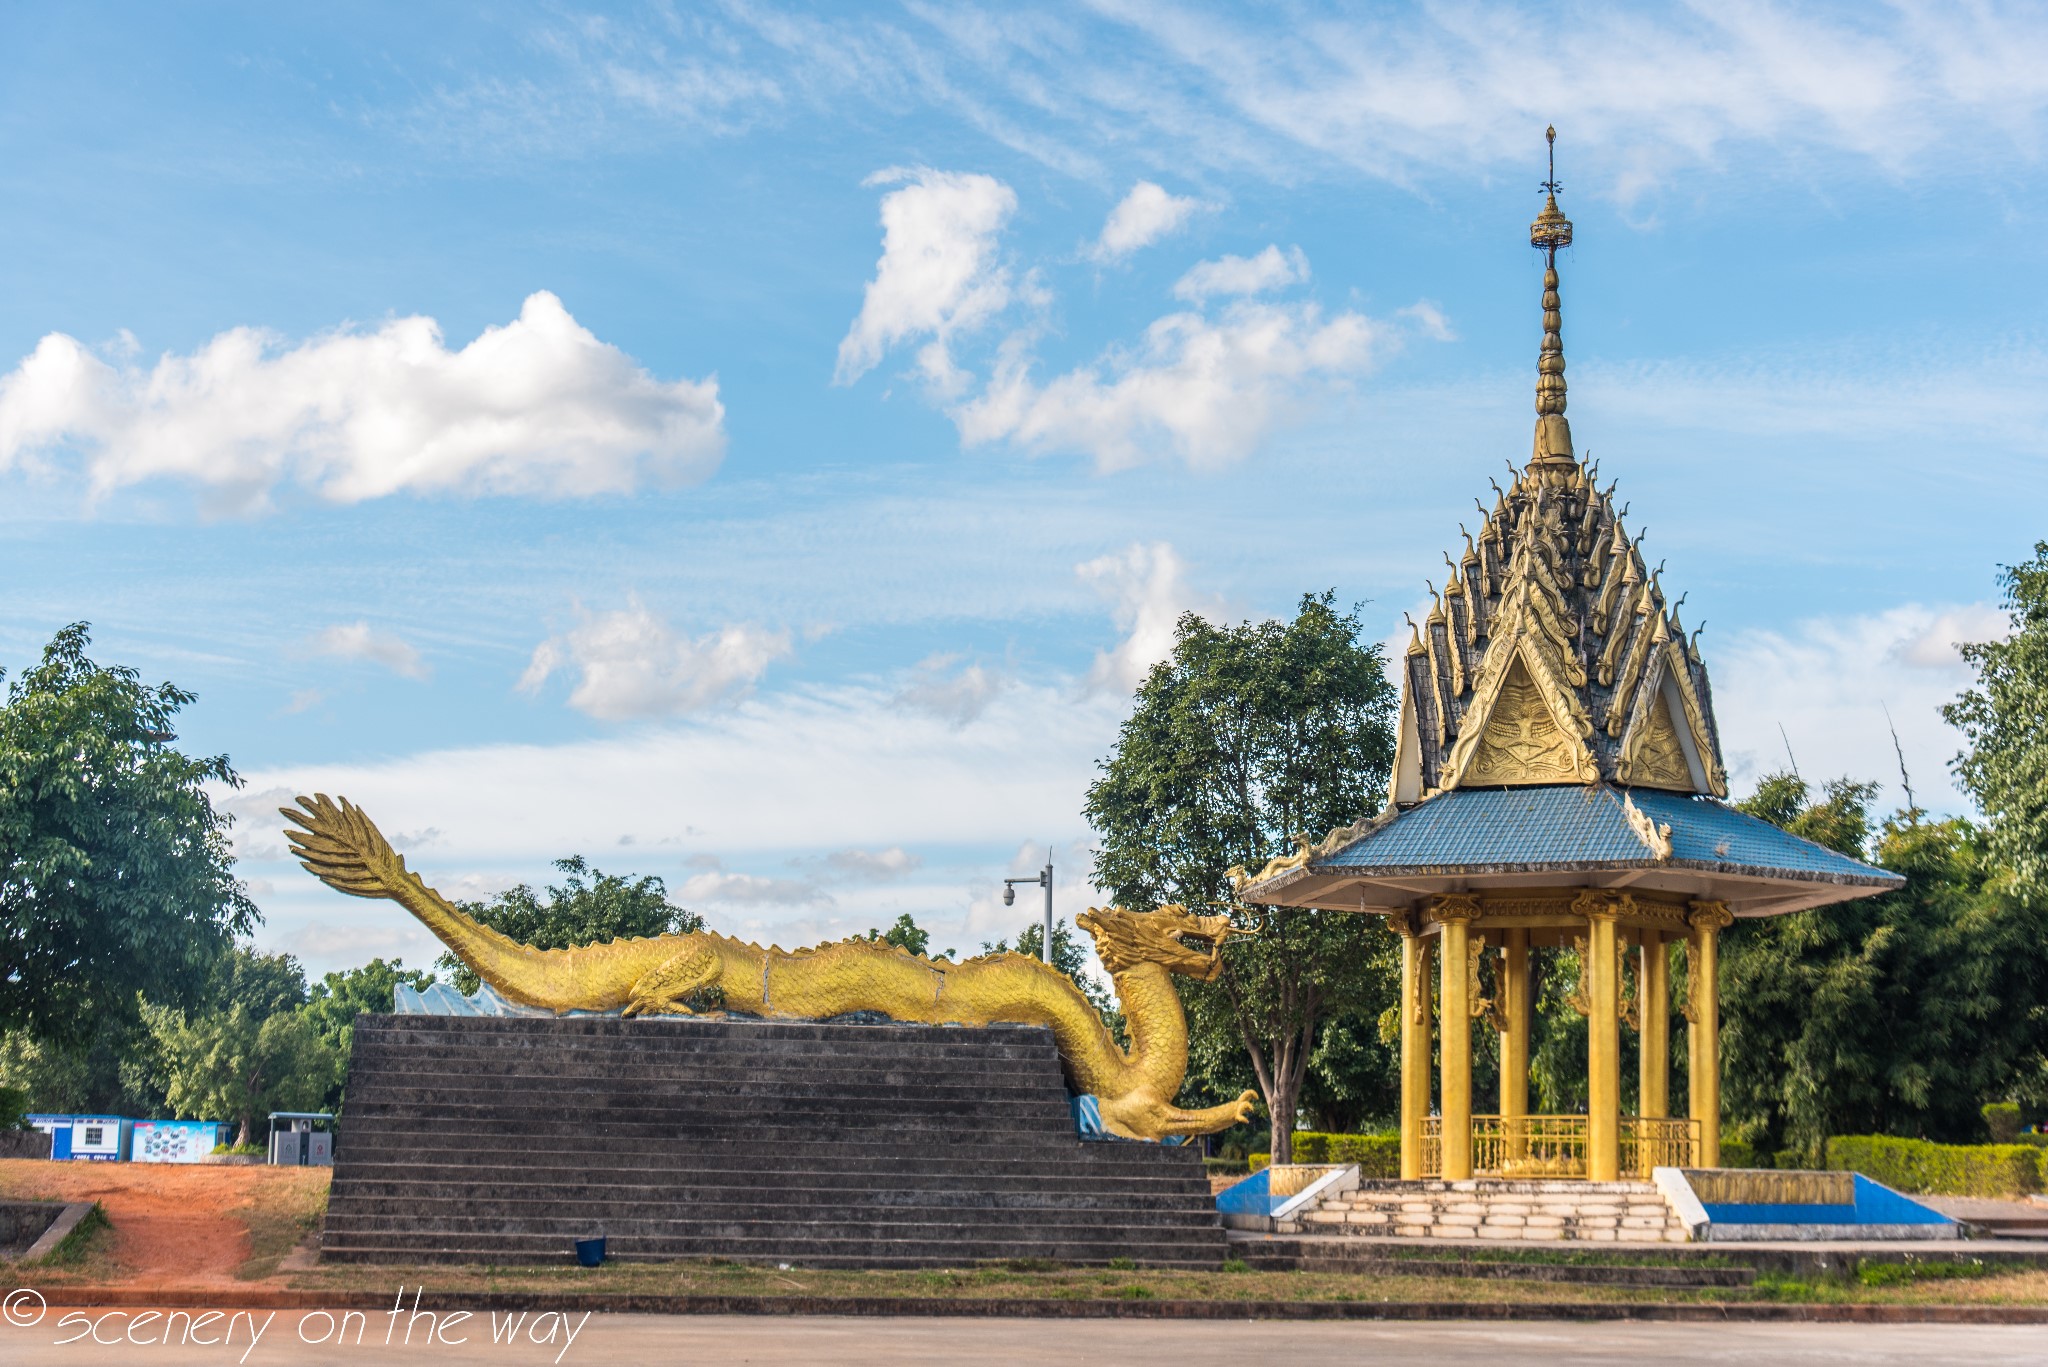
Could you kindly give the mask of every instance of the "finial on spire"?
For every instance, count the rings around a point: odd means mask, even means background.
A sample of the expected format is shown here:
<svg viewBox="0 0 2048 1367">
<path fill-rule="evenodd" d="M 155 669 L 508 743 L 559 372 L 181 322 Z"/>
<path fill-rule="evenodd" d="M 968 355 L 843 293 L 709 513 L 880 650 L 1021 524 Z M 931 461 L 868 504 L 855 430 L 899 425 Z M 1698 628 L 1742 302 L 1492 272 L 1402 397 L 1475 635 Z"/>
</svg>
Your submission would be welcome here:
<svg viewBox="0 0 2048 1367">
<path fill-rule="evenodd" d="M 1545 253 L 1544 293 L 1542 298 L 1544 333 L 1539 359 L 1536 404 L 1537 417 L 1531 466 L 1561 469 L 1574 465 L 1574 459 L 1568 423 L 1564 416 L 1566 407 L 1565 363 L 1561 337 L 1561 304 L 1556 263 L 1557 249 L 1572 243 L 1572 224 L 1559 208 L 1555 197 L 1562 187 L 1556 176 L 1554 149 L 1556 131 L 1553 125 L 1545 130 L 1549 153 L 1549 178 L 1539 186 L 1547 195 L 1545 207 L 1531 225 L 1530 243 Z"/>
</svg>

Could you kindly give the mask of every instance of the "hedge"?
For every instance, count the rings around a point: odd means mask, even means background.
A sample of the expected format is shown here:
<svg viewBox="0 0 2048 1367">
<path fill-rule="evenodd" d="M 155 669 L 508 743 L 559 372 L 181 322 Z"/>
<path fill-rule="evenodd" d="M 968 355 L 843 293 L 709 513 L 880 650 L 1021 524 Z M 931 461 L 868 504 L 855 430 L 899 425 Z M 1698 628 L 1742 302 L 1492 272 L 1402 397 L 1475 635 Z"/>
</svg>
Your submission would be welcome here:
<svg viewBox="0 0 2048 1367">
<path fill-rule="evenodd" d="M 1991 1197 L 2031 1194 L 2042 1189 L 2042 1150 L 2028 1145 L 1945 1145 L 1922 1140 L 1885 1136 L 1831 1137 L 1826 1144 L 1826 1167 L 1857 1172 L 1902 1192 Z"/>
<path fill-rule="evenodd" d="M 1400 1174 L 1400 1139 L 1398 1134 L 1372 1134 L 1368 1135 L 1298 1132 L 1293 1136 L 1295 1161 L 1305 1163 L 1358 1164 L 1361 1178 L 1398 1178 Z"/>
<path fill-rule="evenodd" d="M 1298 1131 L 1293 1136 L 1293 1161 L 1302 1164 L 1358 1164 L 1361 1178 L 1398 1178 L 1400 1174 L 1400 1140 L 1397 1134 L 1356 1135 Z M 1256 1171 L 1270 1163 L 1270 1153 L 1254 1153 L 1248 1158 L 1251 1170 Z"/>
</svg>

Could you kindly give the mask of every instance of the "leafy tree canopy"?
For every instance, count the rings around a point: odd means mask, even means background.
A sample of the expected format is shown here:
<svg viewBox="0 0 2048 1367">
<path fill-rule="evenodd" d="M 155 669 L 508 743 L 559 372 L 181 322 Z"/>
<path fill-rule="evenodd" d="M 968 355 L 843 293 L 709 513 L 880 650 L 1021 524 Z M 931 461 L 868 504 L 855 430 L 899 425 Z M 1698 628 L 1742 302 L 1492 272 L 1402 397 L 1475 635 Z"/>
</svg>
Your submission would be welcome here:
<svg viewBox="0 0 2048 1367">
<path fill-rule="evenodd" d="M 39 1041 L 78 1042 L 103 1013 L 129 1014 L 137 992 L 162 1002 L 189 1001 L 231 939 L 257 922 L 258 913 L 233 875 L 227 816 L 212 807 L 205 784 L 240 784 L 226 757 L 191 757 L 173 747 L 176 717 L 194 696 L 167 683 L 148 688 L 132 669 L 99 666 L 87 658 L 88 628 L 81 622 L 59 632 L 37 664 L 11 681 L 0 714 L 0 1029 L 25 1028 Z"/>
<path fill-rule="evenodd" d="M 2035 1073 L 2048 1038 L 2048 975 L 2042 974 L 2040 945 L 2048 940 L 2048 910 L 2031 910 L 1999 889 L 2000 871 L 1985 831 L 1962 818 L 1935 822 L 1909 810 L 1884 821 L 1876 833 L 1874 859 L 1908 880 L 1900 891 L 1783 917 L 1741 922 L 1724 934 L 1721 983 L 1725 1099 L 1730 1120 L 1766 1146 L 1813 1150 L 1830 1134 L 1891 1133 L 1957 1142 L 1982 1141 L 1982 1103 L 2006 1098 Z M 1815 796 L 1796 775 L 1766 777 L 1744 809 L 1848 853 L 1864 855 L 1873 786 L 1837 780 Z"/>
<path fill-rule="evenodd" d="M 315 1109 L 325 1101 L 341 1066 L 340 1055 L 322 1039 L 308 1015 L 293 1009 L 259 1019 L 246 1003 L 236 1002 L 228 1009 L 190 1018 L 171 1008 L 149 1006 L 144 1011 L 165 1058 L 168 1102 L 181 1116 L 230 1120 L 238 1124 L 237 1144 L 249 1144 L 271 1111 Z"/>
<path fill-rule="evenodd" d="M 1189 613 L 1178 622 L 1174 655 L 1151 670 L 1087 800 L 1086 815 L 1101 837 L 1094 877 L 1120 905 L 1137 908 L 1166 902 L 1227 907 L 1238 924 L 1258 934 L 1225 950 L 1225 970 L 1216 984 L 1184 984 L 1198 1058 L 1211 1035 L 1233 1036 L 1247 1054 L 1271 1112 L 1275 1162 L 1288 1161 L 1297 1105 L 1322 1023 L 1336 1015 L 1378 1011 L 1393 956 L 1390 934 L 1369 917 L 1283 908 L 1251 908 L 1235 903 L 1225 872 L 1234 864 L 1254 869 L 1304 835 L 1314 838 L 1382 806 L 1393 755 L 1395 690 L 1385 677 L 1380 648 L 1362 641 L 1359 616 L 1339 612 L 1328 592 L 1304 596 L 1294 619 L 1219 627 Z M 1352 1037 L 1362 1048 L 1380 1048 L 1366 1026 Z"/>
<path fill-rule="evenodd" d="M 865 938 L 870 942 L 888 943 L 915 955 L 928 955 L 930 938 L 928 931 L 918 925 L 910 913 L 902 913 L 887 931 L 872 927 Z M 937 957 L 951 958 L 954 951 L 948 948 Z"/>
<path fill-rule="evenodd" d="M 2006 641 L 1964 644 L 1960 651 L 1977 672 L 1977 684 L 1944 709 L 1945 718 L 1964 732 L 1969 746 L 1956 762 L 1956 772 L 1988 819 L 1990 851 L 2011 870 L 2014 892 L 2034 906 L 2048 905 L 2048 540 L 2035 544 L 2033 559 L 2003 572 L 2012 633 Z"/>
<path fill-rule="evenodd" d="M 377 957 L 364 966 L 328 973 L 321 982 L 310 985 L 305 1010 L 322 1038 L 346 1055 L 356 1015 L 390 1013 L 394 1003 L 394 988 L 401 983 L 416 990 L 432 985 L 436 978 L 431 971 L 405 969 L 401 959 L 385 960 Z"/>
<path fill-rule="evenodd" d="M 272 1110 L 311 1110 L 325 1103 L 340 1073 L 341 1055 L 330 1040 L 324 1039 L 307 1009 L 308 991 L 302 967 L 291 954 L 264 954 L 238 945 L 220 958 L 210 975 L 203 1005 L 189 1013 L 162 1005 L 145 1005 L 142 1012 L 160 1054 L 166 1099 L 172 1109 L 189 1118 L 234 1120 L 239 1126 L 238 1143 L 250 1143 L 257 1127 Z"/>
<path fill-rule="evenodd" d="M 566 876 L 562 884 L 547 886 L 545 898 L 523 883 L 487 902 L 460 902 L 464 913 L 522 943 L 545 949 L 566 948 L 617 939 L 686 933 L 703 929 L 703 917 L 668 903 L 664 880 L 654 875 L 631 878 L 601 873 L 578 855 L 555 861 L 554 867 Z M 442 953 L 434 967 L 449 972 L 458 992 L 474 994 L 480 979 L 450 953 Z"/>
</svg>

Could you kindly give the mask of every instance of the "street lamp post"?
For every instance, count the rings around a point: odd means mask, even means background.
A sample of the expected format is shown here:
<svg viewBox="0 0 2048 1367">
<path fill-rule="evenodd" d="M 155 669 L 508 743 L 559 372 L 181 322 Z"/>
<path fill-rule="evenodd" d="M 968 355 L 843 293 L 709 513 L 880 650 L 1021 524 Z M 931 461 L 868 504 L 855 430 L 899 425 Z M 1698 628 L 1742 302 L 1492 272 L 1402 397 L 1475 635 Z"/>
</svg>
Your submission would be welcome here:
<svg viewBox="0 0 2048 1367">
<path fill-rule="evenodd" d="M 1042 886 L 1045 892 L 1044 927 L 1041 959 L 1049 966 L 1053 961 L 1053 864 L 1050 846 L 1045 865 L 1037 875 L 1028 877 L 1006 878 L 1003 896 L 1004 905 L 1010 906 L 1015 904 L 1015 884 L 1036 884 Z"/>
</svg>

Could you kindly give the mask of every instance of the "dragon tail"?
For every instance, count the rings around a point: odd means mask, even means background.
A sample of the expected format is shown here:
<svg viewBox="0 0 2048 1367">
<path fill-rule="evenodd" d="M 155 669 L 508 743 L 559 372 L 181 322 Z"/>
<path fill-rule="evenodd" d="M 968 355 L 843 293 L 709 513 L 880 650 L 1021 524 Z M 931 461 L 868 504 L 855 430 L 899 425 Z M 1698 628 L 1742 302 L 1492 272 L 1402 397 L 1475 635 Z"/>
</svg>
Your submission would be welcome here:
<svg viewBox="0 0 2048 1367">
<path fill-rule="evenodd" d="M 487 980 L 503 982 L 526 969 L 530 971 L 541 953 L 469 918 L 407 869 L 403 858 L 362 811 L 344 798 L 337 801 L 320 794 L 296 799 L 298 806 L 279 808 L 280 814 L 300 829 L 284 831 L 301 865 L 333 889 L 355 897 L 391 899 L 407 909 L 472 969 Z"/>
</svg>

